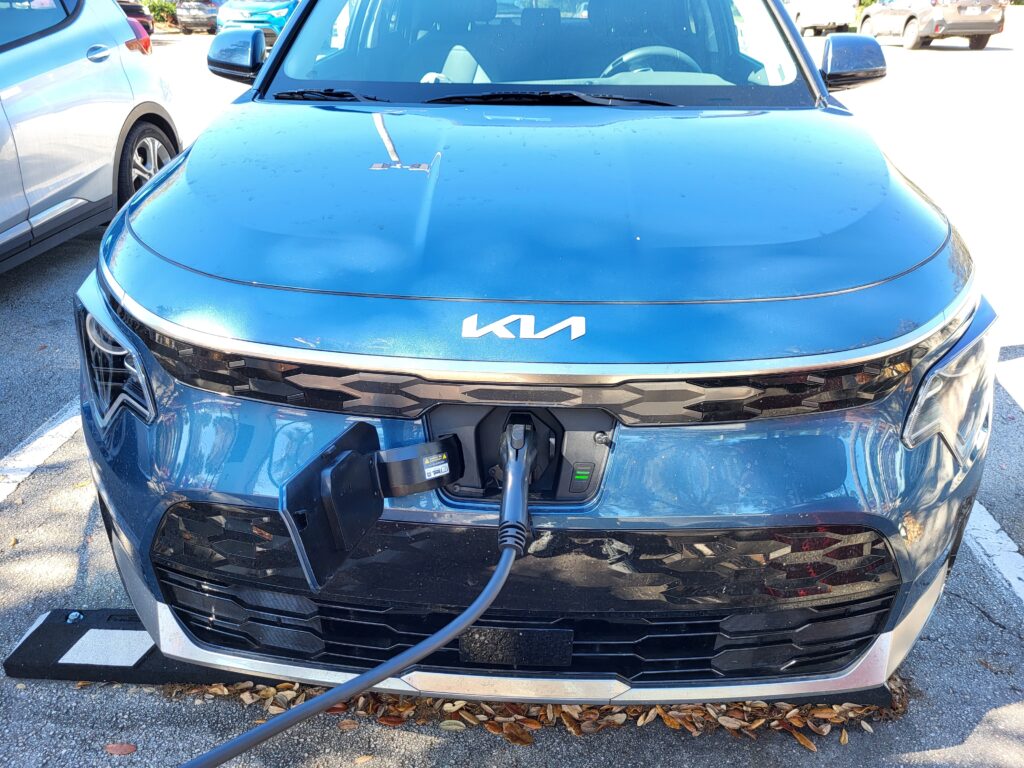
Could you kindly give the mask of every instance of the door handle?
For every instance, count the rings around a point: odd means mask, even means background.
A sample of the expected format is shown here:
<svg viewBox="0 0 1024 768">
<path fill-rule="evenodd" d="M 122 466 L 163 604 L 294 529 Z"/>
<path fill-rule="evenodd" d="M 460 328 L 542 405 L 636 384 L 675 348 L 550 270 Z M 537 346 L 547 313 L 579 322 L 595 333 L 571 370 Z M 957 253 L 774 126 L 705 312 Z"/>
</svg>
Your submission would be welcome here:
<svg viewBox="0 0 1024 768">
<path fill-rule="evenodd" d="M 87 59 L 93 62 L 101 62 L 105 60 L 109 57 L 111 52 L 109 47 L 101 44 L 96 44 L 87 49 L 86 54 Z"/>
</svg>

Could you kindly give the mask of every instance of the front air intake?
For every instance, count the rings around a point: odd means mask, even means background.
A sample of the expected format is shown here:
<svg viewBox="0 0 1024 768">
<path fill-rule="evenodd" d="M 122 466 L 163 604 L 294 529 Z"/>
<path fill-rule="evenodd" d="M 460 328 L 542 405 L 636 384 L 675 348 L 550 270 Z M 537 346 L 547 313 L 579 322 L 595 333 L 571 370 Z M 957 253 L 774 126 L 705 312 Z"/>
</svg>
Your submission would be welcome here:
<svg viewBox="0 0 1024 768">
<path fill-rule="evenodd" d="M 121 407 L 129 407 L 148 423 L 155 416 L 155 409 L 143 368 L 125 335 L 109 328 L 82 308 L 77 314 L 77 322 L 87 383 L 96 413 L 96 417 L 101 426 L 106 426 Z"/>
</svg>

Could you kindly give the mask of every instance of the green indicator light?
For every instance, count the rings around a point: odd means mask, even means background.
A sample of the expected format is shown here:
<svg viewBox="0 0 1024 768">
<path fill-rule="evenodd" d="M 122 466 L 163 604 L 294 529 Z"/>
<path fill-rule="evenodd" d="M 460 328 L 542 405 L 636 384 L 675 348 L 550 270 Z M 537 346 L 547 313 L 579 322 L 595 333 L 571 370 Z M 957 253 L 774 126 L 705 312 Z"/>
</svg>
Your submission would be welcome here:
<svg viewBox="0 0 1024 768">
<path fill-rule="evenodd" d="M 589 473 L 578 473 L 574 476 L 576 480 L 585 480 L 589 479 Z"/>
</svg>

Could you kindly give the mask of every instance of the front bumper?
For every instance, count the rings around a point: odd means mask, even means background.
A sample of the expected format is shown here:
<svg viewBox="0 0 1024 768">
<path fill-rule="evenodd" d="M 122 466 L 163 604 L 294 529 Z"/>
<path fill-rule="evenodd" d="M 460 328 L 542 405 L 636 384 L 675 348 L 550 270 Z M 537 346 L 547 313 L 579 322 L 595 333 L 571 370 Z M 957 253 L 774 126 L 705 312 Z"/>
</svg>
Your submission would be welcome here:
<svg viewBox="0 0 1024 768">
<path fill-rule="evenodd" d="M 755 682 L 708 685 L 633 687 L 619 679 L 574 678 L 561 675 L 549 678 L 445 673 L 417 670 L 384 681 L 374 690 L 404 695 L 514 701 L 529 701 L 623 705 L 657 703 L 688 703 L 745 700 L 798 700 L 808 697 L 830 697 L 880 689 L 909 652 L 932 613 L 943 590 L 947 573 L 944 566 L 914 605 L 892 629 L 878 636 L 856 662 L 837 674 L 759 680 Z M 170 607 L 153 595 L 136 570 L 122 544 L 115 538 L 113 542 L 115 557 L 126 588 L 141 619 L 163 654 L 170 658 L 232 672 L 317 685 L 334 686 L 354 678 L 357 673 L 330 670 L 269 659 L 247 658 L 219 651 L 199 643 L 186 632 Z"/>
<path fill-rule="evenodd" d="M 821 673 L 788 671 L 758 677 L 638 683 L 619 674 L 553 674 L 415 668 L 379 687 L 389 691 L 476 698 L 624 703 L 796 698 L 870 690 L 881 686 L 907 653 L 935 605 L 981 477 L 983 455 L 964 473 L 938 439 L 910 451 L 900 442 L 902 423 L 915 387 L 906 386 L 879 400 L 848 410 L 739 423 L 649 428 L 616 427 L 612 456 L 599 495 L 584 504 L 537 508 L 532 519 L 538 537 L 582 534 L 611 548 L 628 533 L 652 535 L 724 530 L 758 530 L 815 526 L 858 526 L 880 534 L 899 574 L 881 626 L 874 627 L 857 656 L 840 668 Z M 86 393 L 83 399 L 84 430 L 119 569 L 139 615 L 165 655 L 218 668 L 329 685 L 352 677 L 356 670 L 341 664 L 317 664 L 266 652 L 248 652 L 201 640 L 168 598 L 154 554 L 159 532 L 171 508 L 186 502 L 276 510 L 283 483 L 358 418 L 346 415 L 223 396 L 181 384 L 166 373 L 140 342 L 139 359 L 149 373 L 158 415 L 150 425 L 124 409 L 103 425 Z M 419 606 L 426 616 L 473 598 L 488 561 L 454 569 L 458 590 L 442 601 L 428 594 L 438 585 L 433 574 L 410 567 L 432 530 L 493 531 L 497 510 L 485 504 L 456 503 L 435 492 L 389 502 L 382 524 L 412 527 L 411 548 L 379 547 L 375 554 L 392 561 L 375 583 L 396 579 L 412 580 L 415 588 L 393 602 Z M 556 608 L 570 612 L 573 595 L 591 612 L 609 614 L 646 600 L 664 612 L 691 610 L 664 581 L 637 582 L 634 576 L 645 568 L 616 561 L 599 584 L 584 569 L 549 567 L 542 578 L 568 602 Z M 415 444 L 425 438 L 423 419 L 374 418 L 384 448 Z M 93 276 L 78 295 L 89 312 L 139 342 L 112 312 Z M 543 607 L 550 598 L 531 588 L 536 580 L 506 589 L 504 596 Z M 438 565 L 458 559 L 445 557 L 458 543 L 431 556 Z M 292 599 L 297 590 L 285 586 L 275 592 Z M 811 594 L 804 605 L 818 606 L 820 595 Z"/>
</svg>

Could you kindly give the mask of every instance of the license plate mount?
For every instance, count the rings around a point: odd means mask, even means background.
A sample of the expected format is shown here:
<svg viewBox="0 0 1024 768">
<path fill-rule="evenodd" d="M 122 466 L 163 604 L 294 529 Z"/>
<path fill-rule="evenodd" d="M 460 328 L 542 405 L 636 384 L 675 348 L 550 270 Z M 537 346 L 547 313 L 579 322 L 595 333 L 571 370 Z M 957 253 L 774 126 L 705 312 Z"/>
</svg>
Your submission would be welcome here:
<svg viewBox="0 0 1024 768">
<path fill-rule="evenodd" d="M 461 662 L 513 667 L 525 666 L 570 667 L 572 660 L 573 631 L 564 629 L 505 628 L 495 627 L 472 627 L 461 636 L 459 646 Z"/>
</svg>

